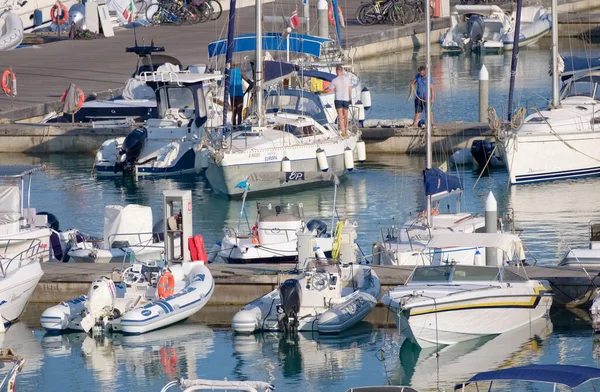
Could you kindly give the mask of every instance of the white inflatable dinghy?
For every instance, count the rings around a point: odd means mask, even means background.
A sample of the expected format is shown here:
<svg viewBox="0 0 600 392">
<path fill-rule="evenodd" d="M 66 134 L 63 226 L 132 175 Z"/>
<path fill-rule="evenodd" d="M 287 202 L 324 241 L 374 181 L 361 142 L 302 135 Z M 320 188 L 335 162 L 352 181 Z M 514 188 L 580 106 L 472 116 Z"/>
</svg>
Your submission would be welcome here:
<svg viewBox="0 0 600 392">
<path fill-rule="evenodd" d="M 24 36 L 23 24 L 19 16 L 12 12 L 9 12 L 0 17 L 0 23 L 4 23 L 0 29 L 0 51 L 6 51 L 15 49 L 22 43 Z"/>
</svg>

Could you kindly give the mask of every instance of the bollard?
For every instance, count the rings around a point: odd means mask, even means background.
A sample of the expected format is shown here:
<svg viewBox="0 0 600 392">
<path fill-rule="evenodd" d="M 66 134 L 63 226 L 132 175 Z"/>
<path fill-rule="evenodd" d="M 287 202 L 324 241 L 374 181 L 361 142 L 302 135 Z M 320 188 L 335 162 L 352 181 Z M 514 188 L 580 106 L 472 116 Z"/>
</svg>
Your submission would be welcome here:
<svg viewBox="0 0 600 392">
<path fill-rule="evenodd" d="M 489 74 L 485 65 L 482 65 L 481 69 L 479 73 L 479 122 L 486 123 L 488 122 L 488 118 L 487 113 L 489 98 Z"/>
<path fill-rule="evenodd" d="M 328 4 L 326 0 L 318 0 L 317 6 L 318 26 L 318 35 L 324 38 L 328 38 L 329 34 L 328 31 L 329 27 L 328 14 Z"/>
<path fill-rule="evenodd" d="M 497 233 L 497 222 L 498 218 L 497 207 L 497 202 L 492 192 L 490 191 L 485 203 L 485 221 L 486 233 Z M 496 248 L 486 248 L 486 266 L 498 266 L 497 250 Z"/>
</svg>

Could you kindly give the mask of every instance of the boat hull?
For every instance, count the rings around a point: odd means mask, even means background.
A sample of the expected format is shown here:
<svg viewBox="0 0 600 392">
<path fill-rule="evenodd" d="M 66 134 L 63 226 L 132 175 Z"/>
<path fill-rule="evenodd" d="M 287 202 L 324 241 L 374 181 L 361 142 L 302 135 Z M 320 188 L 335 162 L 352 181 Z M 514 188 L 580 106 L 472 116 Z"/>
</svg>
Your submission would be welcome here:
<svg viewBox="0 0 600 392">
<path fill-rule="evenodd" d="M 22 313 L 27 303 L 43 274 L 39 260 L 33 260 L 29 259 L 21 262 L 17 260 L 13 260 L 8 269 L 6 277 L 0 279 L 0 322 L 1 326 L 6 327 L 16 320 Z"/>
</svg>

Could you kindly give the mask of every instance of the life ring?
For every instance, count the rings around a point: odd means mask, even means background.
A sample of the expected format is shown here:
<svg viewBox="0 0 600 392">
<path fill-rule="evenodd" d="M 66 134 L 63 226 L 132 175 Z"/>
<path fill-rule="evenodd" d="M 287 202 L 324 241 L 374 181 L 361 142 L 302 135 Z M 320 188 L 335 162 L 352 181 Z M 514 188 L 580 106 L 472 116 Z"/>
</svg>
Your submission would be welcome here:
<svg viewBox="0 0 600 392">
<path fill-rule="evenodd" d="M 158 283 L 157 289 L 159 298 L 162 299 L 166 298 L 174 294 L 175 280 L 173 274 L 166 270 L 160 277 Z"/>
<path fill-rule="evenodd" d="M 77 110 L 75 111 L 79 111 L 83 105 L 85 100 L 85 96 L 83 92 L 80 88 L 77 88 L 78 99 Z M 64 91 L 61 97 L 60 101 L 64 104 L 66 98 L 67 92 L 68 94 L 68 89 Z"/>
<path fill-rule="evenodd" d="M 332 4 L 329 8 L 328 13 L 328 19 L 330 24 L 334 26 L 335 26 L 335 19 L 333 13 L 333 6 Z M 342 27 L 346 27 L 345 26 L 344 18 L 342 12 L 341 7 L 338 6 L 338 16 L 340 23 L 341 28 Z"/>
<path fill-rule="evenodd" d="M 66 23 L 69 19 L 69 15 L 67 7 L 63 4 L 57 1 L 50 11 L 50 17 L 53 23 L 58 25 L 62 25 Z"/>
<path fill-rule="evenodd" d="M 1 82 L 1 86 L 4 93 L 9 96 L 16 96 L 16 77 L 13 71 L 7 69 L 3 72 Z"/>
</svg>

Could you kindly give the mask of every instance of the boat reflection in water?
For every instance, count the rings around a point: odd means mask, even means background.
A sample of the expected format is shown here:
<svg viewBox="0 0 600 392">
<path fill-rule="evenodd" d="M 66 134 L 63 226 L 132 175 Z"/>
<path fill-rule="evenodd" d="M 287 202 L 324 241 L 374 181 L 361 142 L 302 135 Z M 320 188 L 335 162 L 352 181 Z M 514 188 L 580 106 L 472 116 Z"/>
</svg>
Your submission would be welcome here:
<svg viewBox="0 0 600 392">
<path fill-rule="evenodd" d="M 499 335 L 486 337 L 439 348 L 421 349 L 406 339 L 400 348 L 399 356 L 393 358 L 389 355 L 389 361 L 400 361 L 393 365 L 399 372 L 392 376 L 392 384 L 409 385 L 418 390 L 427 390 L 436 387 L 440 390 L 451 390 L 456 380 L 466 380 L 476 373 L 501 368 L 518 366 L 535 362 L 535 358 L 542 355 L 544 342 L 552 333 L 553 327 L 550 321 L 544 317 L 522 327 Z"/>
<path fill-rule="evenodd" d="M 340 334 L 332 335 L 320 335 L 319 333 L 301 332 L 294 336 L 286 336 L 282 333 L 271 332 L 248 335 L 236 334 L 232 335 L 234 355 L 236 362 L 233 372 L 237 379 L 259 379 L 277 384 L 276 380 L 279 375 L 286 380 L 319 380 L 318 385 L 324 390 L 331 390 L 337 385 L 336 381 L 344 380 L 352 373 L 362 368 L 364 359 L 364 346 L 376 342 L 378 330 L 370 324 L 364 322 L 351 329 Z"/>
<path fill-rule="evenodd" d="M 42 347 L 47 358 L 66 356 L 71 358 L 78 353 L 83 357 L 84 367 L 93 371 L 94 378 L 103 391 L 116 386 L 115 382 L 121 374 L 136 383 L 159 379 L 170 380 L 177 378 L 199 378 L 197 372 L 197 360 L 205 359 L 213 352 L 215 335 L 213 330 L 203 325 L 187 322 L 183 322 L 166 328 L 141 335 L 125 335 L 113 334 L 102 337 L 91 337 L 83 333 L 72 333 L 56 335 L 47 333 L 42 339 Z"/>
<path fill-rule="evenodd" d="M 41 369 L 44 362 L 43 353 L 39 341 L 34 335 L 29 327 L 24 322 L 19 321 L 9 327 L 5 333 L 0 333 L 0 348 L 9 348 L 25 359 L 25 365 L 18 378 L 19 383 L 30 374 L 35 374 Z M 3 379 L 1 375 L 0 381 Z"/>
</svg>

